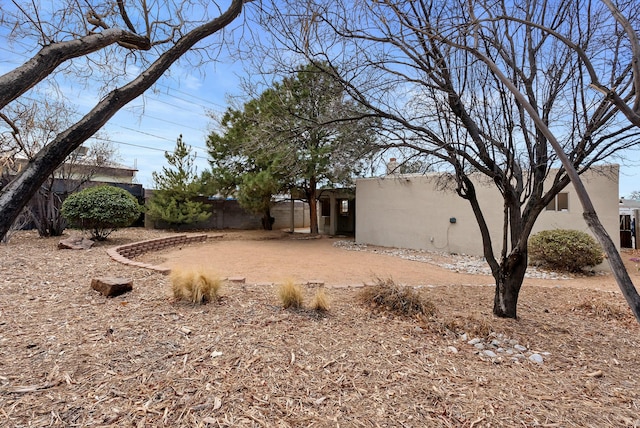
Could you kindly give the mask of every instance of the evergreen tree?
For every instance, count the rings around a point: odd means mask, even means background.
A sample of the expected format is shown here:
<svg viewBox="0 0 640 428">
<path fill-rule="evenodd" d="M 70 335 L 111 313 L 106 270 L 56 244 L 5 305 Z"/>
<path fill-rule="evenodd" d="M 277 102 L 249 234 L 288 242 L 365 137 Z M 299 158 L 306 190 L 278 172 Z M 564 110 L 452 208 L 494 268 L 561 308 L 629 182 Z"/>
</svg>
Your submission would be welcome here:
<svg viewBox="0 0 640 428">
<path fill-rule="evenodd" d="M 197 168 L 193 165 L 196 155 L 191 153 L 191 147 L 184 143 L 181 134 L 177 140 L 176 147 L 173 153 L 165 152 L 165 157 L 170 167 L 163 167 L 161 173 L 153 172 L 153 178 L 156 190 L 153 198 L 147 203 L 147 215 L 154 220 L 160 220 L 175 226 L 203 221 L 209 218 L 211 214 L 205 204 L 194 200 L 202 192 L 202 183 L 197 174 Z"/>
<path fill-rule="evenodd" d="M 366 113 L 347 97 L 343 88 L 315 66 L 308 65 L 299 69 L 298 73 L 275 84 L 257 98 L 246 103 L 243 110 L 229 109 L 222 118 L 221 125 L 224 133 L 210 135 L 207 143 L 212 167 L 211 178 L 215 191 L 237 195 L 240 202 L 247 210 L 261 207 L 264 217 L 263 222 L 268 221 L 268 210 L 264 208 L 274 193 L 296 189 L 303 194 L 310 207 L 310 217 L 311 233 L 318 233 L 316 202 L 319 190 L 325 186 L 349 186 L 363 168 L 365 154 L 372 152 L 374 137 L 373 129 L 377 120 L 368 119 Z"/>
</svg>

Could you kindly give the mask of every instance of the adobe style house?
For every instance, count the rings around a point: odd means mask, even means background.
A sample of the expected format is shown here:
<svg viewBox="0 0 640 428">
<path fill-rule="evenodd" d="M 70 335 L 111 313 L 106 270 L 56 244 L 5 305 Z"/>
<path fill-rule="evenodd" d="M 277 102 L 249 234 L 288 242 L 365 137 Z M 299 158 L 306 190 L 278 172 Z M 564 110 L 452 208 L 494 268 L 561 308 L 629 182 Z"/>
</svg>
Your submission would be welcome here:
<svg viewBox="0 0 640 428">
<path fill-rule="evenodd" d="M 365 178 L 356 180 L 356 198 L 358 206 L 356 220 L 356 243 L 417 249 L 482 256 L 482 243 L 479 229 L 469 203 L 454 192 L 442 190 L 441 174 L 433 173 L 428 175 L 400 174 L 390 174 L 380 178 Z M 607 165 L 595 168 L 582 174 L 582 179 L 592 199 L 599 217 L 610 236 L 616 241 L 619 231 L 618 165 Z M 533 233 L 549 229 L 576 229 L 590 233 L 582 215 L 582 208 L 571 184 L 564 189 L 538 218 Z M 502 245 L 503 202 L 497 188 L 482 177 L 478 176 L 473 179 L 483 211 L 492 234 L 493 246 Z"/>
</svg>

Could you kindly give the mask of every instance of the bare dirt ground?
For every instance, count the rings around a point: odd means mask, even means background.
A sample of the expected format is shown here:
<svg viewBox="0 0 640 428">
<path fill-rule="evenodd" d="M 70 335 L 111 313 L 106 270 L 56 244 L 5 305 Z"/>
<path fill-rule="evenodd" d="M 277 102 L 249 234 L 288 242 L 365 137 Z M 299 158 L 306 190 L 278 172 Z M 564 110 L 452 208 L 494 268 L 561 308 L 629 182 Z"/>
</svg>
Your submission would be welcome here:
<svg viewBox="0 0 640 428">
<path fill-rule="evenodd" d="M 493 427 L 497 426 L 618 427 L 640 426 L 639 360 L 640 330 L 610 275 L 582 276 L 564 280 L 528 279 L 521 293 L 518 320 L 495 319 L 491 314 L 493 290 L 489 276 L 455 273 L 437 266 L 372 252 L 356 252 L 334 247 L 332 239 L 300 239 L 279 233 L 225 232 L 222 240 L 144 256 L 145 260 L 170 266 L 205 265 L 223 276 L 246 276 L 247 285 L 226 284 L 220 303 L 197 306 L 173 300 L 167 276 L 113 262 L 104 251 L 108 247 L 169 234 L 165 232 L 132 229 L 116 232 L 110 241 L 85 251 L 56 250 L 58 239 L 41 239 L 29 231 L 16 234 L 10 244 L 0 246 L 0 427 L 162 426 L 173 427 L 211 426 L 216 427 Z M 327 287 L 332 307 L 326 315 L 280 308 L 274 286 L 253 284 L 318 278 L 330 286 L 359 285 L 375 276 L 415 286 L 438 308 L 432 319 L 404 318 L 373 311 L 357 302 L 358 289 Z M 492 359 L 467 341 L 474 338 L 517 342 L 527 355 L 534 352 L 545 357 L 542 364 L 504 354 Z M 134 291 L 108 300 L 89 288 L 90 278 L 107 275 L 134 278 Z M 632 278 L 639 284 L 635 263 L 629 262 Z M 445 256 L 433 255 L 436 264 Z M 624 253 L 626 261 L 635 254 Z"/>
</svg>

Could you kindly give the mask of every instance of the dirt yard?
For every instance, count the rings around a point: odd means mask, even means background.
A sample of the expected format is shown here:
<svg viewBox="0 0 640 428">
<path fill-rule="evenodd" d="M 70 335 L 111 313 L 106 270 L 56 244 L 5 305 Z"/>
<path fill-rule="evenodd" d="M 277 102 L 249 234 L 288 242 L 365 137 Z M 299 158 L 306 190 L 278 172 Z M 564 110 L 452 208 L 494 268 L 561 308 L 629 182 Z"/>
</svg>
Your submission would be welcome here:
<svg viewBox="0 0 640 428">
<path fill-rule="evenodd" d="M 458 273 L 439 266 L 454 261 L 444 255 L 418 254 L 423 261 L 405 260 L 394 250 L 374 248 L 354 252 L 334 246 L 335 240 L 279 233 L 227 232 L 219 240 L 142 256 L 143 260 L 172 267 L 205 266 L 223 277 L 246 277 L 246 285 L 226 284 L 221 302 L 200 306 L 173 301 L 167 276 L 113 262 L 104 251 L 111 246 L 168 235 L 164 232 L 132 229 L 114 233 L 111 240 L 84 251 L 57 250 L 58 239 L 40 239 L 30 231 L 16 234 L 10 244 L 0 246 L 0 427 L 164 426 L 171 427 L 513 427 L 640 427 L 639 359 L 640 330 L 609 274 L 556 279 L 527 279 L 521 294 L 518 320 L 495 319 L 491 314 L 493 291 L 490 276 Z M 430 319 L 404 318 L 372 310 L 357 301 L 358 288 L 348 287 L 371 281 L 375 276 L 414 286 L 438 308 Z M 290 312 L 279 307 L 275 284 L 286 279 L 325 281 L 332 309 L 324 316 L 308 310 Z M 133 292 L 107 300 L 88 287 L 92 277 L 111 275 L 135 279 Z M 624 254 L 633 279 L 640 283 L 632 252 Z"/>
<path fill-rule="evenodd" d="M 205 245 L 179 248 L 149 255 L 143 259 L 171 268 L 189 267 L 210 269 L 221 277 L 245 277 L 248 283 L 280 283 L 289 279 L 302 283 L 312 280 L 322 280 L 327 286 L 360 285 L 371 282 L 376 278 L 392 277 L 396 282 L 413 286 L 436 285 L 440 286 L 455 285 L 493 285 L 493 278 L 488 275 L 476 275 L 439 268 L 442 264 L 451 263 L 453 258 L 443 254 L 409 251 L 403 251 L 401 256 L 420 257 L 428 261 L 423 263 L 388 255 L 395 251 L 368 245 L 365 251 L 342 251 L 334 245 L 340 238 L 332 239 L 328 238 L 310 239 L 309 235 L 300 234 L 291 238 L 285 233 L 279 232 L 265 233 L 227 233 L 222 240 L 213 239 Z M 570 280 L 554 281 L 531 278 L 526 280 L 525 286 L 569 287 L 614 291 L 620 290 L 611 275 L 573 276 Z M 624 258 L 633 279 L 640 280 L 640 273 L 629 256 Z"/>
</svg>

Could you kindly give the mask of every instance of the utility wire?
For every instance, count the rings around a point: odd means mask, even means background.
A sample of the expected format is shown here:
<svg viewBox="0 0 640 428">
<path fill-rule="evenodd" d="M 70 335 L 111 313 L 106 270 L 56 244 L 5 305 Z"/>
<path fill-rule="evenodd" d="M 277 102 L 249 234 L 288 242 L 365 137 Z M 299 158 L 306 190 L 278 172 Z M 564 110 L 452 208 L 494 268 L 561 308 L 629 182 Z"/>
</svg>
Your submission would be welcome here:
<svg viewBox="0 0 640 428">
<path fill-rule="evenodd" d="M 148 146 L 132 143 L 125 142 L 109 138 L 99 137 L 92 137 L 93 139 L 108 142 L 145 149 L 150 150 L 157 151 L 165 153 L 165 152 L 174 153 L 174 150 L 167 150 L 155 147 Z M 192 146 L 188 145 L 194 149 L 204 151 L 206 154 L 207 149 Z"/>
<path fill-rule="evenodd" d="M 174 91 L 188 96 L 192 98 L 197 99 L 222 109 L 225 110 L 227 107 L 209 100 L 189 93 L 176 88 L 174 88 L 162 83 L 156 83 L 156 86 L 163 87 L 171 91 Z"/>
</svg>

